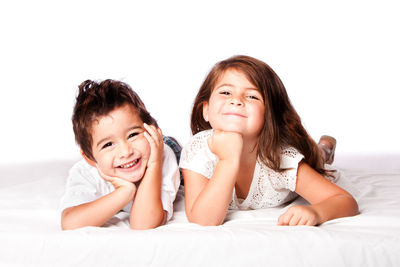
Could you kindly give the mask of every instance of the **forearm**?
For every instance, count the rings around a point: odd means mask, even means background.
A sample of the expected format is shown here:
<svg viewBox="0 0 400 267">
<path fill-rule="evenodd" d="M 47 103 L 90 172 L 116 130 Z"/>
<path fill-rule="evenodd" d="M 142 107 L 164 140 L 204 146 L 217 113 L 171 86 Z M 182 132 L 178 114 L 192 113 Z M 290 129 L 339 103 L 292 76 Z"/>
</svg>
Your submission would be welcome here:
<svg viewBox="0 0 400 267">
<path fill-rule="evenodd" d="M 62 214 L 61 224 L 63 230 L 68 230 L 75 229 L 87 226 L 101 226 L 109 220 L 113 216 L 117 213 L 133 199 L 134 191 L 134 187 L 130 188 L 122 187 L 117 189 L 109 194 L 102 197 L 94 201 L 65 209 Z"/>
<path fill-rule="evenodd" d="M 239 161 L 225 161 L 223 160 L 218 162 L 213 175 L 187 212 L 187 214 L 189 221 L 203 225 L 218 225 L 222 224 L 226 216 L 227 211 L 232 198 L 232 194 L 239 168 Z"/>
<path fill-rule="evenodd" d="M 338 218 L 345 217 L 353 216 L 359 213 L 358 209 L 358 205 L 354 198 L 350 195 L 345 194 L 336 195 L 331 197 L 320 203 L 311 206 L 315 211 L 318 215 L 318 224 L 321 224 L 327 221 Z"/>
<path fill-rule="evenodd" d="M 132 229 L 151 229 L 157 227 L 161 225 L 165 222 L 166 217 L 166 213 L 163 209 L 161 198 L 161 184 L 162 174 L 161 163 L 153 167 L 147 169 L 145 176 L 140 183 L 133 203 L 130 215 L 130 224 Z"/>
</svg>

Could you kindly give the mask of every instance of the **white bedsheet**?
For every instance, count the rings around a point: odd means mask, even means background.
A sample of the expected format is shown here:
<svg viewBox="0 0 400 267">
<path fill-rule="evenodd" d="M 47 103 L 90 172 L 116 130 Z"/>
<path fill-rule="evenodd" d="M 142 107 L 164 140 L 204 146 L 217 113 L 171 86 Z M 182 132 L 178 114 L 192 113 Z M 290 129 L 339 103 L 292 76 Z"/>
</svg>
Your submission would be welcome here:
<svg viewBox="0 0 400 267">
<path fill-rule="evenodd" d="M 342 174 L 338 183 L 353 193 L 359 204 L 361 214 L 354 217 L 332 220 L 318 227 L 292 227 L 276 225 L 277 218 L 288 206 L 259 210 L 230 212 L 225 223 L 221 226 L 213 227 L 204 227 L 187 222 L 184 211 L 183 191 L 181 189 L 174 206 L 175 212 L 173 219 L 167 224 L 156 229 L 141 231 L 128 229 L 127 213 L 120 213 L 109 221 L 106 227 L 90 227 L 69 231 L 60 231 L 60 215 L 58 209 L 59 199 L 63 193 L 68 169 L 72 166 L 73 161 L 24 164 L 9 166 L 0 166 L 0 266 L 400 266 L 400 155 L 387 157 L 379 156 L 364 158 L 361 162 L 359 157 L 338 158 L 336 162 Z M 304 203 L 303 199 L 297 199 L 294 203 Z"/>
</svg>

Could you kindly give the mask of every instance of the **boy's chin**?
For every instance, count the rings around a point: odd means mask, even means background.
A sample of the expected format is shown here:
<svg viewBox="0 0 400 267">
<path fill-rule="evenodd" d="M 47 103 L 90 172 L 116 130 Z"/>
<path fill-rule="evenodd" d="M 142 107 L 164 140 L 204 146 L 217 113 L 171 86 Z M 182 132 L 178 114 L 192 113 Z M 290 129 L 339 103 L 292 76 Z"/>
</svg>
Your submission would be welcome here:
<svg viewBox="0 0 400 267">
<path fill-rule="evenodd" d="M 121 177 L 122 179 L 127 181 L 130 182 L 134 183 L 138 182 L 143 178 L 141 177 Z"/>
</svg>

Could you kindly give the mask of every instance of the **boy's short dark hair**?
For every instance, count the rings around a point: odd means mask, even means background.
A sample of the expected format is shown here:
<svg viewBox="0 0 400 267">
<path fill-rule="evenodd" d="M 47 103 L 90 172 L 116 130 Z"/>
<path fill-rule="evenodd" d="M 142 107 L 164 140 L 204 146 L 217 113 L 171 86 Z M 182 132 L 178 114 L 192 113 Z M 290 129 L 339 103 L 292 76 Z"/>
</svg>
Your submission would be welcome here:
<svg viewBox="0 0 400 267">
<path fill-rule="evenodd" d="M 100 117 L 108 114 L 115 109 L 127 104 L 131 105 L 135 107 L 142 121 L 147 124 L 158 126 L 156 120 L 150 115 L 141 99 L 132 89 L 129 85 L 123 82 L 109 79 L 99 82 L 87 80 L 79 85 L 79 92 L 77 96 L 72 118 L 73 129 L 75 136 L 76 143 L 78 144 L 85 155 L 91 160 L 95 160 L 91 149 L 92 143 L 92 137 L 91 133 L 93 122 Z"/>
</svg>

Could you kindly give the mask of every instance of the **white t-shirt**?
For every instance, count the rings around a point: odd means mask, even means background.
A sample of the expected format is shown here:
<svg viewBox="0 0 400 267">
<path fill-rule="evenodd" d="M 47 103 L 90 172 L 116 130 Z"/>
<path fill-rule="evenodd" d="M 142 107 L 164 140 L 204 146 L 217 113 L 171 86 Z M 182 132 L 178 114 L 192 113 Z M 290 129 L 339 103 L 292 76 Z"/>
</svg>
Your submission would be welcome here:
<svg viewBox="0 0 400 267">
<path fill-rule="evenodd" d="M 66 208 L 79 205 L 85 203 L 91 202 L 114 191 L 115 189 L 111 183 L 104 180 L 99 174 L 96 168 L 89 165 L 86 161 L 82 159 L 73 166 L 70 170 L 66 185 L 66 190 L 60 202 L 60 208 L 61 212 Z M 173 212 L 173 205 L 180 183 L 179 169 L 177 164 L 175 155 L 171 148 L 168 145 L 164 144 L 164 148 L 162 174 L 161 199 L 164 211 L 167 211 L 167 220 L 171 219 Z M 128 205 L 123 208 L 124 211 L 129 212 L 132 205 L 132 200 Z"/>
<path fill-rule="evenodd" d="M 290 147 L 282 150 L 281 168 L 291 168 L 281 173 L 277 172 L 269 168 L 262 163 L 258 157 L 253 177 L 247 197 L 243 200 L 237 198 L 234 188 L 232 198 L 229 209 L 257 209 L 269 207 L 274 207 L 285 203 L 298 196 L 294 191 L 296 187 L 297 171 L 299 163 L 303 158 L 303 155 L 299 153 L 296 149 Z M 211 152 L 206 141 L 212 134 L 213 130 L 207 130 L 198 133 L 192 137 L 189 143 L 183 148 L 180 160 L 180 168 L 190 170 L 198 173 L 209 179 L 212 177 L 218 160 L 217 156 Z"/>
</svg>

